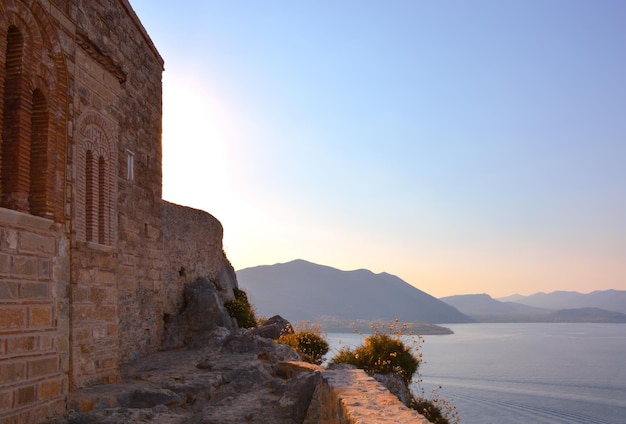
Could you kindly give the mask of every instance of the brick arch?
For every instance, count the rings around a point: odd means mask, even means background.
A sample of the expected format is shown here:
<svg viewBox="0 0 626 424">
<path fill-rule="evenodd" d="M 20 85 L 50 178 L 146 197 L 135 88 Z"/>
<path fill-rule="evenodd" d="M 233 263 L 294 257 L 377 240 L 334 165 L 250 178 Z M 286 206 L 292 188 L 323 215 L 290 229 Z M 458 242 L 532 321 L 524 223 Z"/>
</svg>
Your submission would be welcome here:
<svg viewBox="0 0 626 424">
<path fill-rule="evenodd" d="M 115 242 L 117 229 L 115 220 L 116 200 L 117 153 L 114 126 L 96 111 L 89 110 L 81 115 L 78 121 L 77 132 L 75 136 L 77 148 L 75 149 L 76 183 L 75 231 L 78 240 L 112 246 Z"/>
<path fill-rule="evenodd" d="M 64 221 L 66 148 L 67 144 L 68 76 L 67 67 L 57 33 L 46 12 L 39 3 L 32 2 L 30 9 L 21 2 L 13 0 L 6 0 L 6 12 L 0 16 L 0 51 L 7 52 L 7 32 L 10 27 L 17 28 L 22 36 L 24 46 L 18 91 L 20 99 L 20 104 L 16 122 L 17 133 L 9 137 L 3 134 L 0 145 L 4 146 L 0 151 L 0 156 L 4 150 L 8 155 L 15 154 L 18 159 L 0 160 L 0 175 L 19 174 L 20 183 L 10 183 L 19 188 L 13 190 L 15 195 L 8 192 L 3 206 L 60 221 Z M 34 98 L 45 99 L 45 112 L 38 110 L 38 123 L 47 122 L 44 131 L 47 140 L 39 143 L 37 165 L 45 164 L 45 168 L 35 182 L 31 181 L 32 176 L 30 154 L 31 156 L 32 127 L 30 123 Z M 5 105 L 5 63 L 0 63 L 0 126 L 5 129 L 5 115 L 8 109 Z M 14 172 L 8 169 L 2 170 L 8 163 L 18 164 L 19 170 Z M 7 193 L 0 181 L 0 192 Z M 10 142 L 19 147 L 7 147 Z M 11 152 L 12 148 L 19 151 Z M 40 119 L 45 115 L 47 119 Z M 9 138 L 13 141 L 4 141 Z"/>
</svg>

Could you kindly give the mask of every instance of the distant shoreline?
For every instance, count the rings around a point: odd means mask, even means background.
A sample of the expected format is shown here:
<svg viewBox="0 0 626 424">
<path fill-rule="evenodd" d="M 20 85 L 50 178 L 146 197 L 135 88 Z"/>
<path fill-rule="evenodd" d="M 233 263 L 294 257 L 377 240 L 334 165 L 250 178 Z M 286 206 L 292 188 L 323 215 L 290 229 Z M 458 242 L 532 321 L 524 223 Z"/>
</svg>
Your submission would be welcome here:
<svg viewBox="0 0 626 424">
<path fill-rule="evenodd" d="M 363 333 L 367 334 L 373 332 L 375 328 L 389 327 L 394 321 L 373 320 L 373 321 L 359 319 L 359 320 L 342 319 L 333 317 L 321 317 L 311 322 L 319 325 L 326 333 Z M 396 329 L 401 329 L 403 334 L 428 335 L 449 335 L 454 333 L 450 328 L 430 323 L 413 323 L 399 322 Z"/>
</svg>

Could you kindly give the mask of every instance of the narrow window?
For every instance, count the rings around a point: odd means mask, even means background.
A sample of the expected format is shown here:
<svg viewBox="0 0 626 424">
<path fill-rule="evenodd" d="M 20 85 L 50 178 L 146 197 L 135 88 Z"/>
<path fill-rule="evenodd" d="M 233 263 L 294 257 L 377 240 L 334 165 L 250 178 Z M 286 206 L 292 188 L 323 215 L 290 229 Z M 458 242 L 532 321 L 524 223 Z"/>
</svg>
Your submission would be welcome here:
<svg viewBox="0 0 626 424">
<path fill-rule="evenodd" d="M 19 29 L 14 26 L 10 26 L 7 35 L 7 40 L 4 91 L 2 141 L 1 156 L 2 154 L 0 183 L 1 201 L 2 206 L 18 210 L 27 211 L 28 205 L 27 199 L 29 186 L 28 181 L 28 140 L 25 142 L 20 140 L 21 121 L 24 115 L 21 93 L 22 89 L 21 77 L 23 57 L 23 37 Z"/>
<path fill-rule="evenodd" d="M 33 91 L 33 102 L 31 118 L 31 145 L 30 168 L 30 191 L 29 201 L 30 213 L 34 215 L 45 216 L 47 211 L 46 193 L 48 161 L 47 153 L 48 139 L 48 115 L 46 97 L 38 90 Z"/>
<path fill-rule="evenodd" d="M 105 160 L 101 155 L 98 160 L 98 231 L 98 242 L 101 244 L 106 244 L 106 210 L 107 204 L 106 200 L 108 196 L 106 182 L 106 165 Z"/>
<path fill-rule="evenodd" d="M 134 152 L 127 150 L 127 155 L 128 153 L 127 160 L 127 179 L 130 181 L 134 181 Z"/>
<path fill-rule="evenodd" d="M 86 240 L 89 242 L 94 241 L 94 229 L 95 225 L 94 218 L 95 211 L 94 198 L 94 188 L 95 180 L 94 182 L 93 152 L 89 149 L 86 153 L 86 162 L 85 197 L 86 202 L 85 204 L 86 222 L 85 220 L 86 228 Z"/>
</svg>

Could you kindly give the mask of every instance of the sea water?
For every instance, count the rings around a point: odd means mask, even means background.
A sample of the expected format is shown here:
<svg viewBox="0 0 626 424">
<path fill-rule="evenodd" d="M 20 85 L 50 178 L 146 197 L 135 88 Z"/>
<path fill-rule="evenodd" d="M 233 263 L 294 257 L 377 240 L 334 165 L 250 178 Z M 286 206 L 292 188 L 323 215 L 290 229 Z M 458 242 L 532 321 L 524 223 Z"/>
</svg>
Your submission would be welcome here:
<svg viewBox="0 0 626 424">
<path fill-rule="evenodd" d="M 468 324 L 448 325 L 455 334 L 442 336 L 425 336 L 421 349 L 424 361 L 420 366 L 421 382 L 413 381 L 412 392 L 430 395 L 432 389 L 438 389 L 440 397 L 450 400 L 457 408 L 463 424 L 508 424 L 529 423 L 538 424 L 569 423 L 626 424 L 626 324 L 519 324 Z M 330 333 L 328 338 L 331 345 L 330 357 L 342 346 L 356 346 L 364 340 L 364 335 Z"/>
</svg>

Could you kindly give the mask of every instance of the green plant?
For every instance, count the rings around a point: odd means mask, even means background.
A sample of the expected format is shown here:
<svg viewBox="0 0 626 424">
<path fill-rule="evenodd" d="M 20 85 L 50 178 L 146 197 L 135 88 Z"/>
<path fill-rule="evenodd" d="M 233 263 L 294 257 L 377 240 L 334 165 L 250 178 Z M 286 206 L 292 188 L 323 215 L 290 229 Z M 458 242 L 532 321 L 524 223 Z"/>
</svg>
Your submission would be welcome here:
<svg viewBox="0 0 626 424">
<path fill-rule="evenodd" d="M 414 397 L 410 405 L 409 406 L 417 411 L 434 424 L 452 424 L 457 423 L 461 420 L 455 406 L 448 400 L 441 398 L 436 390 L 433 390 L 431 397 L 427 398 L 423 395 Z"/>
<path fill-rule="evenodd" d="M 289 345 L 301 355 L 303 361 L 319 365 L 323 362 L 324 356 L 329 350 L 329 346 L 325 334 L 318 325 L 312 325 L 308 323 L 304 323 L 295 328 L 293 332 L 287 332 L 278 339 L 278 342 Z"/>
<path fill-rule="evenodd" d="M 252 328 L 257 325 L 256 321 L 254 308 L 252 306 L 249 301 L 245 291 L 235 288 L 234 290 L 235 299 L 227 302 L 224 305 L 231 317 L 234 317 L 237 321 L 238 325 L 243 328 Z"/>
<path fill-rule="evenodd" d="M 363 344 L 355 348 L 343 347 L 333 358 L 329 364 L 348 363 L 362 369 L 371 374 L 380 374 L 395 373 L 401 376 L 408 387 L 415 375 L 418 386 L 421 381 L 421 376 L 418 371 L 422 358 L 420 349 L 424 339 L 420 336 L 416 336 L 407 331 L 407 327 L 395 320 L 391 325 L 377 325 L 372 328 L 373 334 L 367 337 Z M 420 396 L 414 396 L 410 406 L 435 424 L 454 424 L 460 421 L 456 408 L 451 402 L 440 397 L 435 390 L 429 399 L 423 394 L 424 390 L 420 387 Z M 413 344 L 407 348 L 406 343 Z"/>
<path fill-rule="evenodd" d="M 400 375 L 408 386 L 419 365 L 419 361 L 404 344 L 400 338 L 384 333 L 375 333 L 365 339 L 365 343 L 353 350 L 349 348 L 344 348 L 331 360 L 331 364 L 342 363 L 348 363 L 364 370 L 370 374 L 383 374 L 394 373 Z"/>
</svg>

